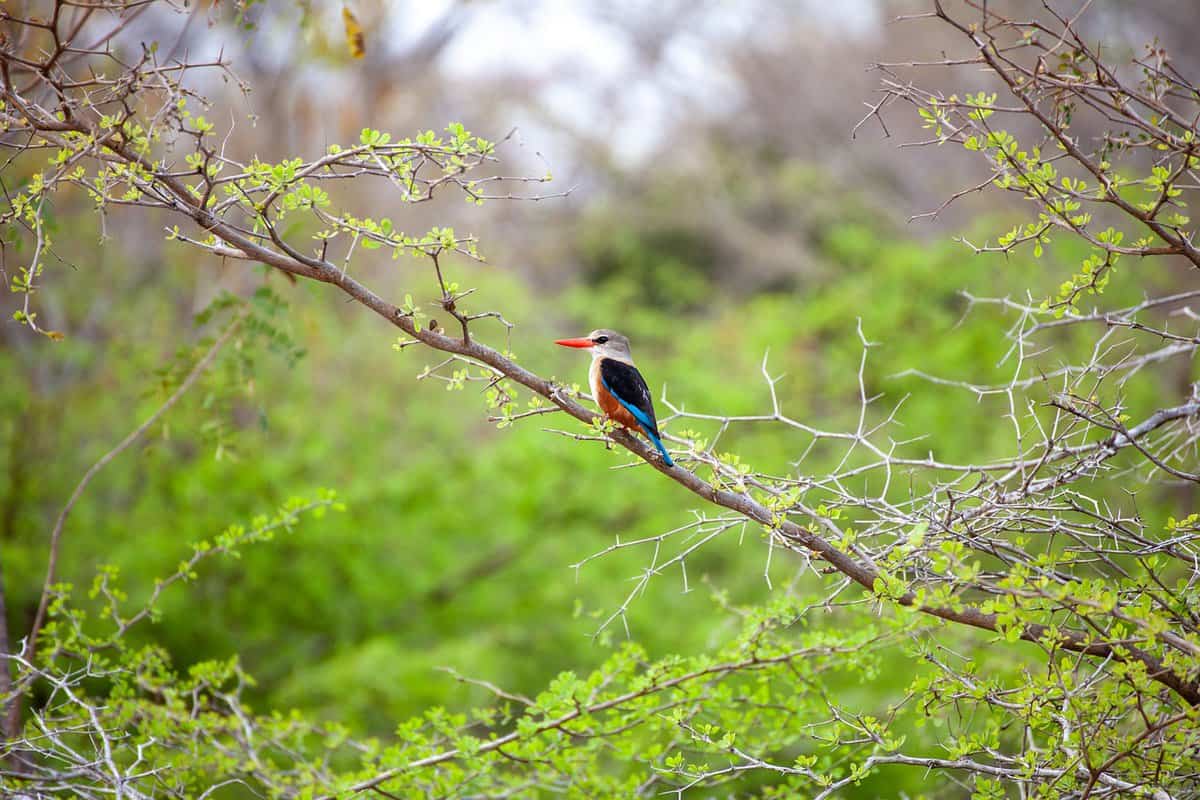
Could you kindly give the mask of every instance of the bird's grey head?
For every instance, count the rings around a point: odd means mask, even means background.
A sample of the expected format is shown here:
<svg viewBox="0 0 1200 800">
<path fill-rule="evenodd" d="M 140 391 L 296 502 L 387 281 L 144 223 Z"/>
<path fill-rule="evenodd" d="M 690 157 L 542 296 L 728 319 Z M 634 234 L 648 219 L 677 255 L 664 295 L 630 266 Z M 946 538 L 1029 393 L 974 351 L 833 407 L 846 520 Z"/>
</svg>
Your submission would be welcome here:
<svg viewBox="0 0 1200 800">
<path fill-rule="evenodd" d="M 624 361 L 632 364 L 629 341 L 626 337 L 610 329 L 598 329 L 591 332 L 585 337 L 555 340 L 556 344 L 563 346 L 591 351 L 593 359 L 608 358 Z"/>
<path fill-rule="evenodd" d="M 608 329 L 597 329 L 588 334 L 587 338 L 594 342 L 591 350 L 594 358 L 611 358 L 624 361 L 632 361 L 629 341 L 627 337 L 615 331 Z"/>
</svg>

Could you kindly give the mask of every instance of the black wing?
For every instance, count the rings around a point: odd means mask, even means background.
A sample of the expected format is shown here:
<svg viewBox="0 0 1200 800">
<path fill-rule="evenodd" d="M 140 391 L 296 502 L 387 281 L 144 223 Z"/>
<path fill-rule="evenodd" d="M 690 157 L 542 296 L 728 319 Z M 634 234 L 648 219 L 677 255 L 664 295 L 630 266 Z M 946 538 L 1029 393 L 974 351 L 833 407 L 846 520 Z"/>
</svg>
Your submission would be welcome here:
<svg viewBox="0 0 1200 800">
<path fill-rule="evenodd" d="M 633 365 L 612 359 L 604 358 L 600 364 L 600 375 L 605 388 L 635 416 L 640 422 L 644 424 L 657 436 L 659 435 L 650 392 L 641 374 Z"/>
</svg>

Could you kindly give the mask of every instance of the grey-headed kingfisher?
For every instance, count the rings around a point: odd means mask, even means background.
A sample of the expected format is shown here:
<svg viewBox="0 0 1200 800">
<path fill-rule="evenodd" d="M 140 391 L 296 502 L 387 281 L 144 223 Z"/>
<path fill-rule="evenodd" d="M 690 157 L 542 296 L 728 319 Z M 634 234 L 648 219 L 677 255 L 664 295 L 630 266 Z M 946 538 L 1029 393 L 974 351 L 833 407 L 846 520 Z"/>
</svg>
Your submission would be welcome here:
<svg viewBox="0 0 1200 800">
<path fill-rule="evenodd" d="M 556 344 L 568 347 L 591 350 L 592 362 L 589 374 L 590 385 L 593 395 L 604 414 L 630 431 L 640 431 L 651 441 L 661 454 L 665 465 L 672 467 L 674 463 L 660 438 L 650 392 L 644 379 L 633 363 L 628 338 L 612 330 L 601 329 L 590 332 L 587 337 L 556 340 Z"/>
</svg>

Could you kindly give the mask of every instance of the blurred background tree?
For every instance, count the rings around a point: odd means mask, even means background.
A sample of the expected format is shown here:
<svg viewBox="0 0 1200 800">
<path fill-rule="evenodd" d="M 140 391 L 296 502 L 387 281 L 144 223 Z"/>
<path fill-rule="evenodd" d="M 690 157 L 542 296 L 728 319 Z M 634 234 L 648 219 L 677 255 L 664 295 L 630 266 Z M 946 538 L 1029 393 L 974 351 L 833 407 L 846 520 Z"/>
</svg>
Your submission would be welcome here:
<svg viewBox="0 0 1200 800">
<path fill-rule="evenodd" d="M 345 726 L 355 744 L 286 777 L 319 792 L 413 759 L 464 734 L 514 730 L 514 721 L 433 722 L 429 741 L 411 745 L 403 722 L 439 707 L 463 714 L 496 699 L 488 685 L 460 681 L 441 666 L 520 695 L 591 696 L 555 675 L 630 677 L 676 659 L 720 659 L 777 627 L 820 677 L 821 693 L 784 710 L 800 720 L 837 719 L 820 695 L 885 721 L 926 676 L 909 638 L 827 598 L 823 579 L 756 526 L 736 526 L 658 575 L 647 548 L 623 548 L 589 559 L 615 542 L 657 537 L 688 523 L 701 501 L 649 469 L 621 469 L 628 455 L 546 432 L 574 424 L 538 415 L 498 430 L 484 382 L 462 382 L 424 347 L 393 349 L 395 334 L 327 288 L 171 239 L 169 216 L 67 190 L 46 197 L 32 239 L 13 208 L 54 152 L 28 148 L 8 104 L 4 278 L 16 290 L 40 235 L 49 241 L 34 291 L 12 291 L 4 310 L 39 316 L 0 326 L 0 563 L 10 652 L 38 617 L 49 530 L 83 473 L 166 400 L 225 331 L 233 331 L 190 392 L 91 483 L 69 517 L 57 578 L 76 587 L 69 606 L 102 618 L 111 598 L 86 591 L 110 564 L 138 608 L 202 539 L 276 508 L 291 526 L 291 495 L 331 505 L 321 487 L 335 487 L 346 511 L 299 524 L 287 537 L 205 565 L 188 587 L 156 595 L 154 621 L 122 632 L 123 648 L 159 647 L 179 669 L 237 657 L 229 675 L 193 675 L 198 684 L 240 687 L 228 708 L 299 709 L 306 720 Z M 227 61 L 233 70 L 198 70 L 186 96 L 191 120 L 215 126 L 219 152 L 272 166 L 358 144 L 364 128 L 399 136 L 456 121 L 496 142 L 500 163 L 481 161 L 473 175 L 552 178 L 550 185 L 516 183 L 494 193 L 541 199 L 468 206 L 452 192 L 401 207 L 391 179 L 324 183 L 335 207 L 391 219 L 411 235 L 449 224 L 478 238 L 485 262 L 448 252 L 447 271 L 517 327 L 481 319 L 487 341 L 542 376 L 582 383 L 582 365 L 546 346 L 550 339 L 605 325 L 627 332 L 654 391 L 690 413 L 758 415 L 771 406 L 764 368 L 787 415 L 827 430 L 855 430 L 863 396 L 904 397 L 903 428 L 943 462 L 978 464 L 1013 455 L 1007 397 L 931 388 L 923 373 L 979 387 L 1013 379 L 1008 330 L 1028 312 L 968 298 L 1051 299 L 1089 251 L 1078 239 L 1055 240 L 1039 261 L 1027 250 L 977 260 L 954 236 L 978 243 L 1023 221 L 1027 205 L 998 192 L 971 193 L 930 219 L 951 194 L 989 178 L 988 164 L 955 148 L 903 152 L 895 144 L 929 137 L 918 113 L 888 113 L 886 137 L 873 119 L 849 136 L 881 94 L 871 65 L 969 52 L 959 34 L 937 19 L 892 20 L 929 11 L 929 3 L 475 3 L 356 3 L 366 54 L 357 60 L 347 46 L 341 6 L 307 3 L 97 5 L 76 35 L 121 28 L 108 44 L 126 61 L 153 49 L 155 63 Z M 654 794 L 702 776 L 729 795 L 793 791 L 807 769 L 841 777 L 854 767 L 852 735 L 830 732 L 826 762 L 808 766 L 805 746 L 779 744 L 796 775 L 764 768 L 714 776 L 729 753 L 696 769 L 706 739 L 696 712 L 587 760 L 620 762 L 640 752 L 646 769 L 607 767 L 580 796 Z M 1082 35 L 1124 66 L 1156 37 L 1181 75 L 1198 75 L 1200 20 L 1174 3 L 1092 3 L 1078 23 Z M 1122 390 L 1121 406 L 1133 416 L 1189 397 L 1196 326 L 1183 303 L 1153 312 L 1150 324 L 1185 337 Z M 426 263 L 361 246 L 343 263 L 385 299 L 413 296 L 420 315 L 456 332 Z M 712 425 L 681 418 L 666 430 L 691 442 L 721 433 L 720 448 L 767 474 L 789 473 L 809 442 L 764 425 Z M 45 57 L 44 31 L 12 20 L 42 18 L 67 30 L 89 5 L 25 3 L 5 9 L 6 89 L 25 91 L 28 78 L 12 59 Z M 1194 268 L 1167 256 L 1115 272 L 1101 302 L 1106 310 L 1193 289 Z M 928 789 L 920 768 L 862 773 L 836 789 L 842 797 L 991 792 L 975 774 Z M 933 633 L 1012 685 L 1040 655 L 957 631 Z M 1194 482 L 1158 479 L 1135 499 L 1139 525 L 1158 531 L 1195 509 Z M 1048 372 L 1089 357 L 1093 333 L 1067 326 L 1023 368 Z M 947 95 L 996 90 L 996 78 L 971 69 L 930 75 L 922 86 Z M 888 735 L 931 747 L 951 734 L 932 720 L 903 719 Z M 844 452 L 818 439 L 802 465 L 805 476 L 836 472 Z M 469 794 L 470 764 L 407 792 Z M 298 215 L 278 225 L 285 239 L 308 243 L 320 226 Z M 740 719 L 717 697 L 710 705 L 723 730 L 750 728 L 752 714 Z M 835 630 L 881 645 L 839 658 Z M 30 688 L 29 709 L 53 708 L 54 687 L 43 681 Z M 1041 3 L 1012 1 L 1003 13 L 1019 20 L 1045 14 Z M 313 747 L 309 727 L 293 742 L 275 730 L 281 752 Z M 1083 117 L 1074 131 L 1085 141 L 1101 136 L 1101 122 Z M 168 680 L 148 669 L 132 684 L 152 693 Z M 1106 501 L 1121 496 L 1120 475 L 1094 491 Z M 184 793 L 216 769 L 198 762 L 196 783 L 162 784 Z M 860 374 L 861 333 L 876 346 Z M 370 736 L 402 745 L 385 758 Z M 78 648 L 56 620 L 63 654 Z M 669 759 L 687 749 L 692 771 Z M 1196 464 L 1186 435 L 1179 457 Z M 986 739 L 991 721 L 967 730 Z"/>
</svg>

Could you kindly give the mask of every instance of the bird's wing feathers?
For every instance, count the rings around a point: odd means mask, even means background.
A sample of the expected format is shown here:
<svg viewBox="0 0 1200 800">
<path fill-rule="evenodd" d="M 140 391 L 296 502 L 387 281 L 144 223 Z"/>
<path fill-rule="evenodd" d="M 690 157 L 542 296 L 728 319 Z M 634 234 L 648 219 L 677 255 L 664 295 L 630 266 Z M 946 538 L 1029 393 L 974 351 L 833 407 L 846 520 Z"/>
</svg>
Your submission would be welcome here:
<svg viewBox="0 0 1200 800">
<path fill-rule="evenodd" d="M 600 374 L 604 387 L 642 424 L 657 436 L 658 430 L 650 392 L 642 376 L 633 365 L 605 357 L 600 363 Z"/>
</svg>

